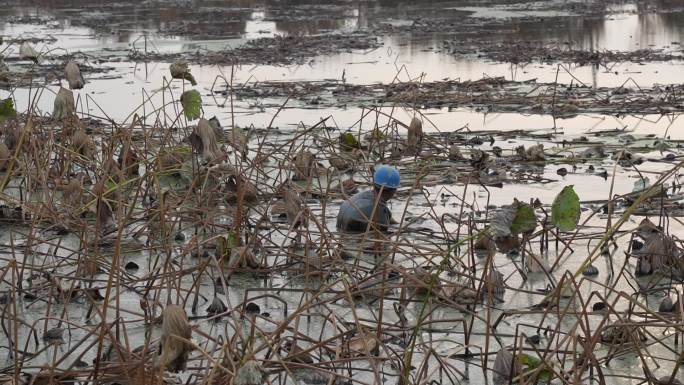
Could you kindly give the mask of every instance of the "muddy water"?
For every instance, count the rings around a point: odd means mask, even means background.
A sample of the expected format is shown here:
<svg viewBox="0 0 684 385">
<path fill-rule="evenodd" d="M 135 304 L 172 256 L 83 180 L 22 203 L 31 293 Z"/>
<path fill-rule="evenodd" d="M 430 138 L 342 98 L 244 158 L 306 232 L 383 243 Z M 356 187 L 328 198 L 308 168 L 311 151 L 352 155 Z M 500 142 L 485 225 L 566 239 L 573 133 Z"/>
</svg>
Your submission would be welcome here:
<svg viewBox="0 0 684 385">
<path fill-rule="evenodd" d="M 195 40 L 184 37 L 159 34 L 156 30 L 160 25 L 148 25 L 142 22 L 124 32 L 104 33 L 94 28 L 73 26 L 61 19 L 62 13 L 49 8 L 21 8 L 16 14 L 56 17 L 55 24 L 43 26 L 18 23 L 0 25 L 0 34 L 11 37 L 51 35 L 57 42 L 37 46 L 44 51 L 59 48 L 99 55 L 106 46 L 108 55 L 119 55 L 119 62 L 101 64 L 115 68 L 112 72 L 90 76 L 86 88 L 77 92 L 80 112 L 103 118 L 105 114 L 118 122 L 129 118 L 135 112 L 147 115 L 147 122 L 152 124 L 157 115 L 148 112 L 159 107 L 165 98 L 159 91 L 164 85 L 163 76 L 168 76 L 168 63 L 133 63 L 126 61 L 125 54 L 130 48 L 143 49 L 146 39 L 150 50 L 174 52 L 235 46 L 249 39 L 293 32 L 319 33 L 323 30 L 350 30 L 368 25 L 362 8 L 332 22 L 303 27 L 294 22 L 275 22 L 267 9 L 250 10 L 233 35 L 216 40 Z M 608 68 L 578 67 L 567 64 L 532 64 L 524 66 L 484 61 L 476 56 L 456 57 L 439 51 L 440 37 L 382 36 L 383 46 L 376 50 L 312 58 L 310 65 L 289 67 L 269 66 L 245 66 L 235 69 L 233 82 L 238 84 L 277 80 L 298 81 L 339 80 L 358 84 L 412 80 L 479 79 L 485 76 L 500 76 L 514 80 L 538 79 L 543 82 L 580 82 L 594 86 L 620 86 L 630 79 L 640 86 L 677 82 L 683 68 L 681 62 L 655 63 L 620 63 Z M 599 131 L 619 129 L 639 137 L 651 134 L 657 137 L 684 140 L 682 121 L 678 116 L 607 116 L 590 114 L 557 120 L 550 116 L 509 113 L 486 113 L 460 108 L 452 110 L 435 109 L 421 111 L 431 122 L 430 131 L 449 132 L 465 127 L 473 131 L 491 131 L 493 135 L 502 131 L 559 132 L 568 140 Z M 651 47 L 678 51 L 684 30 L 680 27 L 681 13 L 636 14 L 637 6 L 625 6 L 602 18 L 575 17 L 553 29 L 527 27 L 514 37 L 525 40 L 571 42 L 573 47 L 586 49 L 636 50 Z M 607 200 L 610 180 L 587 172 L 587 164 L 579 164 L 574 172 L 562 177 L 555 173 L 561 166 L 572 170 L 573 164 L 554 164 L 531 171 L 552 180 L 546 184 L 505 182 L 506 189 L 469 187 L 468 199 L 483 208 L 487 203 L 498 206 L 509 203 L 513 197 L 526 201 L 537 198 L 548 204 L 563 186 L 573 183 L 582 201 Z M 228 98 L 219 94 L 210 95 L 218 76 L 230 79 L 231 67 L 192 66 L 203 95 L 205 115 L 217 115 L 225 127 L 233 117 L 240 127 L 266 127 L 284 100 L 262 99 L 236 100 L 232 112 Z M 363 109 L 355 105 L 321 109 L 292 102 L 292 106 L 279 113 L 274 124 L 287 134 L 303 123 L 311 126 L 321 118 L 332 116 L 336 125 L 341 129 L 356 128 Z M 464 186 L 438 184 L 429 188 L 431 196 L 411 198 L 407 219 L 417 219 L 415 227 L 434 227 L 434 221 L 421 217 L 428 202 L 435 204 L 435 215 L 454 213 Z M 572 16 L 566 11 L 517 10 L 508 6 L 496 10 L 468 7 L 455 7 L 485 18 Z M 435 347 L 442 354 L 458 353 L 463 340 L 460 327 L 451 322 L 448 330 L 422 335 L 423 340 L 444 340 Z M 496 265 L 509 278 L 508 286 L 536 290 L 546 286 L 545 277 L 534 276 L 524 283 L 516 273 L 514 260 L 501 256 Z M 231 306 L 243 302 L 245 288 L 261 285 L 263 281 L 246 276 L 231 278 L 231 288 L 224 298 Z M 621 194 L 633 191 L 638 174 L 619 167 L 613 193 Z M 500 309 L 516 309 L 531 305 L 539 297 L 518 293 L 508 297 L 492 313 L 501 314 Z M 494 144 L 511 153 L 517 145 L 543 143 L 549 148 L 558 147 L 559 143 L 523 137 L 497 140 Z M 644 375 L 634 356 L 619 359 L 607 372 L 626 373 L 638 377 Z M 266 287 L 305 287 L 314 283 L 285 276 L 269 278 Z M 117 296 L 123 307 L 139 313 L 138 295 L 123 289 Z M 262 310 L 275 320 L 282 319 L 283 308 L 276 300 L 259 301 Z M 147 273 L 151 255 L 138 253 L 126 256 L 124 262 L 134 261 L 142 267 L 135 275 L 141 277 Z M 580 248 L 565 263 L 564 268 L 574 272 L 587 254 L 587 248 Z M 302 331 L 310 336 L 327 335 L 324 327 L 316 321 L 299 325 Z M 36 106 L 41 113 L 50 113 L 54 95 L 46 90 Z M 517 323 L 529 320 L 514 316 L 506 319 L 500 328 L 505 334 L 514 332 Z M 213 335 L 226 333 L 224 323 L 202 324 L 201 328 Z M 143 337 L 146 329 L 138 323 L 125 330 L 133 341 Z M 19 110 L 27 108 L 28 90 L 14 90 Z M 436 319 L 460 318 L 460 314 L 452 310 L 439 309 L 432 315 Z M 83 308 L 69 306 L 68 319 L 81 322 L 85 316 Z M 341 301 L 333 309 L 342 319 L 350 319 L 352 310 Z M 353 309 L 360 317 L 373 319 L 376 305 Z M 612 173 L 614 163 L 608 159 L 593 163 L 597 170 Z M 334 202 L 326 208 L 328 228 L 334 228 L 334 216 L 338 202 Z M 641 172 L 657 172 L 669 167 L 664 163 L 646 163 Z M 402 213 L 408 198 L 400 196 L 390 207 L 395 214 Z M 601 272 L 599 281 L 609 280 L 607 259 L 596 263 Z M 414 112 L 395 108 L 394 115 L 407 123 Z M 202 292 L 210 302 L 214 290 L 212 282 L 207 278 Z M 417 319 L 420 309 L 417 303 L 407 313 L 410 323 Z M 290 307 L 297 307 L 300 295 L 283 295 Z M 624 258 L 623 250 L 616 250 L 614 264 L 622 265 Z M 73 341 L 78 341 L 86 333 L 71 327 Z M 184 87 L 177 80 L 172 88 L 176 99 Z M 470 384 L 486 383 L 479 375 L 471 374 Z M 474 346 L 484 346 L 484 335 L 469 342 Z M 390 305 L 385 304 L 389 320 L 397 321 Z M 54 352 L 49 348 L 42 358 L 50 363 Z M 583 291 L 601 290 L 597 284 L 587 284 Z M 650 353 L 657 356 L 668 352 L 656 346 Z M 662 154 L 653 150 L 642 156 L 661 158 Z M 590 225 L 605 226 L 605 217 L 600 217 Z M 183 260 L 179 268 L 195 265 L 196 261 Z M 411 242 L 430 242 L 426 237 L 416 236 Z M 65 242 L 75 249 L 78 244 L 74 238 Z M 311 203 L 313 211 L 320 214 L 320 204 Z M 30 320 L 32 308 L 25 307 L 25 317 Z M 72 347 L 68 344 L 54 349 L 64 352 Z M 273 243 L 286 243 L 282 233 Z M 94 353 L 87 352 L 84 361 L 92 360 Z M 9 245 L 9 236 L 5 234 L 0 241 Z M 208 304 L 200 301 L 200 315 Z M 259 325 L 267 330 L 273 326 L 263 322 Z M 216 88 L 225 89 L 225 83 L 218 81 Z M 57 92 L 57 84 L 50 84 L 48 89 Z M 125 316 L 140 321 L 140 314 Z M 398 16 L 392 22 L 401 23 L 406 21 Z M 672 369 L 666 364 L 659 373 Z M 26 238 L 12 239 L 20 244 Z"/>
</svg>

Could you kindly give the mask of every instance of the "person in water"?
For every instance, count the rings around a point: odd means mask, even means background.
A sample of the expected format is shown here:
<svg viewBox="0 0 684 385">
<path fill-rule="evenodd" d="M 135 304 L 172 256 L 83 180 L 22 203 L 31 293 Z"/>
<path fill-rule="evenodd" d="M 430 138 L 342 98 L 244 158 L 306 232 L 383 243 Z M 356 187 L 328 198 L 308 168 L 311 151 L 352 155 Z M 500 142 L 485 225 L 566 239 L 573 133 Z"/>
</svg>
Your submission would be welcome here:
<svg viewBox="0 0 684 385">
<path fill-rule="evenodd" d="M 373 189 L 357 193 L 341 205 L 337 217 L 337 229 L 342 231 L 351 232 L 365 232 L 369 227 L 369 221 L 378 229 L 385 232 L 391 223 L 391 213 L 386 203 L 393 197 L 396 191 L 400 186 L 400 176 L 398 170 L 392 166 L 381 165 L 375 170 L 373 179 L 374 185 Z"/>
</svg>

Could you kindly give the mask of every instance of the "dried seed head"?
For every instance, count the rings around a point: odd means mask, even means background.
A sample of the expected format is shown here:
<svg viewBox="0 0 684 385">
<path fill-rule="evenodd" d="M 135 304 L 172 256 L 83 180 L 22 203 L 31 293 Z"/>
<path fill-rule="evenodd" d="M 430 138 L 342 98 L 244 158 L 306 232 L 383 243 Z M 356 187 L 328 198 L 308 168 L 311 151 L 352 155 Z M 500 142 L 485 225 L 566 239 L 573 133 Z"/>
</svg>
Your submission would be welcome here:
<svg viewBox="0 0 684 385">
<path fill-rule="evenodd" d="M 59 341 L 63 339 L 63 334 L 65 330 L 65 329 L 60 327 L 57 327 L 47 330 L 43 336 L 44 341 Z"/>
<path fill-rule="evenodd" d="M 633 253 L 639 258 L 638 273 L 643 274 L 649 274 L 655 272 L 660 272 L 664 274 L 671 274 L 680 275 L 684 273 L 684 251 L 672 237 L 664 233 L 658 228 L 644 220 L 640 226 L 639 233 L 645 240 L 643 247 Z"/>
<path fill-rule="evenodd" d="M 308 219 L 306 215 L 305 209 L 306 207 L 297 193 L 290 189 L 285 189 L 283 194 L 286 210 L 288 222 L 293 228 L 304 227 L 308 227 Z"/>
<path fill-rule="evenodd" d="M 604 327 L 601 333 L 601 342 L 611 345 L 633 344 L 646 341 L 647 338 L 642 327 L 637 325 L 627 324 L 623 324 L 616 321 L 615 323 Z"/>
<path fill-rule="evenodd" d="M 160 348 L 160 355 L 157 362 L 157 365 L 170 371 L 176 372 L 185 369 L 189 354 L 192 349 L 192 345 L 188 342 L 191 337 L 191 328 L 185 310 L 179 306 L 175 305 L 168 305 L 162 313 L 162 320 Z"/>
<path fill-rule="evenodd" d="M 87 256 L 89 257 L 84 257 L 80 264 L 79 269 L 80 274 L 87 276 L 93 276 L 99 272 L 99 267 L 98 262 L 96 257 L 92 256 Z"/>
<path fill-rule="evenodd" d="M 99 224 L 101 229 L 109 229 L 115 225 L 112 209 L 108 202 L 104 198 L 100 198 L 97 202 L 97 213 Z"/>
<path fill-rule="evenodd" d="M 408 128 L 407 149 L 408 152 L 414 153 L 420 150 L 421 145 L 422 147 L 423 135 L 423 129 L 421 120 L 416 117 L 413 117 Z"/>
<path fill-rule="evenodd" d="M 344 171 L 350 169 L 352 164 L 349 160 L 342 156 L 338 154 L 333 154 L 329 159 L 330 165 L 340 171 Z"/>
<path fill-rule="evenodd" d="M 242 201 L 251 202 L 257 201 L 258 195 L 258 191 L 256 186 L 250 181 L 238 173 L 233 170 L 231 177 L 227 180 L 226 185 L 228 192 L 227 201 L 232 203 L 237 201 L 239 198 L 238 193 L 241 194 Z M 240 183 L 239 190 L 238 189 L 238 182 Z"/>
<path fill-rule="evenodd" d="M 544 148 L 543 144 L 537 144 L 539 145 L 531 146 L 526 152 L 526 154 L 527 160 L 534 161 L 544 161 L 545 159 Z"/>
<path fill-rule="evenodd" d="M 228 142 L 241 154 L 243 159 L 247 159 L 248 154 L 249 150 L 248 144 L 249 140 L 247 135 L 239 128 L 235 128 L 227 133 Z"/>
<path fill-rule="evenodd" d="M 4 138 L 3 142 L 10 151 L 14 151 L 19 142 L 21 135 L 22 130 L 14 124 L 8 124 L 3 130 Z"/>
<path fill-rule="evenodd" d="M 640 237 L 645 240 L 650 238 L 655 235 L 662 233 L 662 229 L 647 218 L 644 218 L 640 223 L 635 232 Z"/>
<path fill-rule="evenodd" d="M 115 182 L 120 183 L 125 180 L 123 173 L 117 161 L 115 161 L 110 155 L 104 163 L 103 168 L 106 174 L 104 178 L 112 178 Z M 121 190 L 117 189 L 116 191 L 118 195 Z"/>
<path fill-rule="evenodd" d="M 77 178 L 73 177 L 75 178 L 70 178 L 69 182 L 63 187 L 63 203 L 66 205 L 73 205 L 77 202 L 80 202 L 80 199 L 83 193 L 83 184 L 81 178 Z"/>
<path fill-rule="evenodd" d="M 169 67 L 172 78 L 177 79 L 182 79 L 190 81 L 191 85 L 195 86 L 197 83 L 195 79 L 191 73 L 187 62 L 183 60 L 175 62 Z"/>
<path fill-rule="evenodd" d="M 453 161 L 458 160 L 463 160 L 464 158 L 457 144 L 453 143 L 449 148 L 448 158 Z"/>
<path fill-rule="evenodd" d="M 352 357 L 366 356 L 378 353 L 379 347 L 378 341 L 374 335 L 360 330 L 357 335 L 349 339 L 345 345 L 342 354 L 343 356 Z"/>
<path fill-rule="evenodd" d="M 183 153 L 177 148 L 171 148 L 163 150 L 159 154 L 159 161 L 160 171 L 179 170 L 182 166 L 185 157 Z M 201 147 L 201 142 L 199 144 Z"/>
<path fill-rule="evenodd" d="M 503 347 L 497 352 L 493 368 L 493 370 L 495 373 L 495 381 L 507 380 L 511 378 L 516 377 L 521 371 L 521 366 L 519 362 L 514 362 L 514 357 L 512 353 L 507 348 Z"/>
<path fill-rule="evenodd" d="M 190 139 L 191 144 L 195 150 L 201 153 L 203 158 L 207 162 L 211 162 L 221 157 L 222 155 L 218 145 L 218 140 L 214 130 L 206 119 L 202 118 L 199 121 L 197 126 L 193 132 Z"/>
<path fill-rule="evenodd" d="M 27 59 L 33 61 L 34 63 L 38 63 L 40 59 L 40 55 L 29 43 L 25 41 L 20 46 L 19 52 L 20 56 L 24 59 Z"/>
<path fill-rule="evenodd" d="M 242 365 L 236 372 L 233 384 L 236 385 L 261 385 L 265 383 L 266 376 L 264 371 L 260 364 L 254 360 L 249 360 Z"/>
<path fill-rule="evenodd" d="M 78 129 L 72 137 L 72 142 L 73 150 L 84 157 L 89 160 L 93 160 L 94 156 L 96 152 L 96 146 L 94 142 L 87 134 L 83 129 Z"/>
<path fill-rule="evenodd" d="M 224 313 L 228 310 L 226 306 L 221 299 L 215 296 L 210 305 L 206 310 L 206 311 L 209 316 L 213 316 Z"/>
<path fill-rule="evenodd" d="M 137 154 L 133 149 L 127 141 L 122 147 L 119 155 L 117 161 L 119 168 L 123 170 L 124 175 L 129 178 L 139 175 L 139 158 Z"/>
<path fill-rule="evenodd" d="M 55 99 L 54 103 L 54 107 L 52 115 L 52 120 L 62 120 L 73 114 L 75 114 L 76 110 L 74 97 L 73 92 L 65 88 L 61 87 Z"/>
<path fill-rule="evenodd" d="M 229 268 L 243 268 L 258 269 L 260 266 L 259 262 L 250 248 L 246 246 L 241 246 L 237 247 L 233 247 L 231 250 L 230 260 L 229 264 Z"/>
<path fill-rule="evenodd" d="M 488 258 L 493 257 L 496 253 L 497 249 L 496 244 L 492 236 L 487 232 L 483 232 L 477 239 L 476 243 L 474 244 L 473 248 L 476 253 L 478 257 L 484 257 Z"/>
<path fill-rule="evenodd" d="M 5 81 L 9 81 L 10 71 L 9 67 L 7 65 L 4 61 L 5 60 L 0 59 L 0 80 Z"/>
<path fill-rule="evenodd" d="M 524 161 L 544 161 L 545 157 L 543 144 L 539 144 L 530 147 L 526 150 L 524 146 L 520 146 L 516 148 L 516 152 L 520 159 Z"/>
<path fill-rule="evenodd" d="M 340 188 L 340 192 L 346 195 L 350 195 L 355 193 L 358 191 L 358 187 L 356 183 L 353 179 L 347 179 L 343 181 L 342 181 L 339 186 Z"/>
<path fill-rule="evenodd" d="M 448 299 L 456 302 L 460 304 L 473 304 L 477 302 L 477 291 L 468 286 L 458 283 L 446 285 L 440 288 L 439 293 L 443 296 Z"/>
<path fill-rule="evenodd" d="M 65 77 L 69 84 L 69 88 L 73 90 L 76 89 L 81 89 L 84 87 L 85 81 L 82 75 L 78 66 L 75 62 L 71 61 L 66 65 L 64 72 L 65 72 Z"/>
<path fill-rule="evenodd" d="M 294 169 L 295 173 L 293 179 L 298 180 L 307 180 L 315 175 L 316 169 L 316 158 L 314 154 L 309 151 L 301 150 L 296 155 L 294 159 Z"/>
<path fill-rule="evenodd" d="M 505 293 L 505 285 L 503 275 L 502 273 L 491 267 L 488 277 L 486 280 L 486 292 L 486 296 L 491 291 L 492 295 L 498 300 L 503 301 Z"/>
</svg>

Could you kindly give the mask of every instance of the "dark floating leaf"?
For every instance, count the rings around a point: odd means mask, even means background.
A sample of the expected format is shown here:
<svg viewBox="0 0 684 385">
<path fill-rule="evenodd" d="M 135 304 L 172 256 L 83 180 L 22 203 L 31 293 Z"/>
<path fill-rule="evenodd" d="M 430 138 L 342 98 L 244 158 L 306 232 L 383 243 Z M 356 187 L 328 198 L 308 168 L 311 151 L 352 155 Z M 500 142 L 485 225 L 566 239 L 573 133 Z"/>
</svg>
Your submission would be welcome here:
<svg viewBox="0 0 684 385">
<path fill-rule="evenodd" d="M 89 366 L 88 364 L 80 359 L 77 359 L 73 364 L 74 367 L 79 368 L 85 368 Z"/>
<path fill-rule="evenodd" d="M 205 250 L 201 251 L 201 253 L 196 250 L 193 250 L 191 253 L 191 257 L 194 258 L 200 258 L 200 256 L 203 258 L 209 258 L 210 254 L 209 254 L 208 250 Z"/>
<path fill-rule="evenodd" d="M 224 313 L 228 310 L 226 306 L 221 299 L 215 296 L 213 299 L 212 303 L 210 305 L 206 310 L 206 311 L 208 315 L 213 316 Z"/>
<path fill-rule="evenodd" d="M 252 302 L 249 302 L 245 307 L 245 309 L 247 313 L 256 314 L 260 313 L 260 307 L 256 304 Z"/>
<path fill-rule="evenodd" d="M 667 296 L 661 302 L 659 306 L 659 312 L 673 312 L 675 308 L 675 305 L 672 300 L 671 297 Z"/>
<path fill-rule="evenodd" d="M 55 341 L 62 340 L 62 337 L 65 330 L 64 328 L 56 327 L 48 330 L 47 330 L 43 336 L 43 340 L 50 342 Z"/>
<path fill-rule="evenodd" d="M 98 289 L 94 289 L 90 288 L 92 289 L 84 289 L 84 293 L 93 299 L 93 300 L 98 301 L 104 300 L 104 298 Z"/>
<path fill-rule="evenodd" d="M 125 266 L 125 270 L 130 271 L 137 271 L 139 268 L 138 264 L 132 261 L 129 261 Z"/>
<path fill-rule="evenodd" d="M 498 383 L 516 377 L 522 370 L 520 363 L 516 360 L 514 360 L 514 356 L 506 347 L 502 347 L 497 353 L 493 367 L 495 382 Z"/>
<path fill-rule="evenodd" d="M 598 275 L 599 271 L 598 270 L 594 265 L 590 264 L 590 265 L 584 268 L 582 272 L 583 275 L 586 276 L 594 276 Z"/>
<path fill-rule="evenodd" d="M 527 338 L 527 342 L 530 344 L 535 345 L 539 344 L 541 339 L 540 335 L 536 334 L 537 335 L 533 335 Z"/>
</svg>

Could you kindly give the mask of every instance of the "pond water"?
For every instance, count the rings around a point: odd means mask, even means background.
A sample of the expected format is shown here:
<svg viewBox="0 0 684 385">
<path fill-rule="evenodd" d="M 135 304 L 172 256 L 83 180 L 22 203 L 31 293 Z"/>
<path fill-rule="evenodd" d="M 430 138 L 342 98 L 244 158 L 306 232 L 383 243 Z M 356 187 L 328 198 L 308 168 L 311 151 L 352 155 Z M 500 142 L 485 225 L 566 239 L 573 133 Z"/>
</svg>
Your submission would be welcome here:
<svg viewBox="0 0 684 385">
<path fill-rule="evenodd" d="M 74 92 L 78 113 L 127 126 L 137 113 L 153 132 L 155 121 L 173 121 L 178 114 L 176 99 L 190 85 L 176 80 L 166 89 L 170 63 L 162 61 L 132 62 L 128 55 L 131 50 L 165 53 L 218 51 L 253 39 L 285 34 L 295 36 L 350 32 L 383 24 L 409 26 L 414 18 L 432 18 L 443 12 L 514 30 L 492 36 L 492 42 L 517 41 L 564 45 L 577 50 L 635 51 L 648 48 L 680 55 L 684 31 L 684 11 L 673 2 L 633 2 L 605 6 L 600 13 L 592 14 L 560 6 L 563 2 L 526 2 L 484 7 L 461 1 L 427 2 L 332 2 L 323 6 L 286 2 L 241 2 L 228 6 L 222 2 L 153 2 L 156 6 L 115 2 L 99 9 L 88 2 L 36 2 L 10 5 L 0 16 L 0 33 L 6 41 L 21 38 L 52 38 L 34 45 L 39 51 L 53 55 L 71 54 L 107 71 L 86 75 L 87 87 Z M 676 163 L 667 154 L 680 161 L 684 124 L 678 114 L 638 115 L 583 113 L 561 119 L 550 115 L 509 112 L 484 112 L 479 108 L 462 107 L 420 110 L 432 146 L 441 145 L 438 132 L 494 138 L 476 147 L 490 153 L 495 145 L 511 156 L 517 147 L 543 144 L 549 153 L 560 156 L 545 164 L 518 167 L 501 158 L 499 167 L 510 167 L 512 176 L 494 187 L 451 182 L 449 173 L 468 164 L 437 159 L 425 188 L 412 184 L 424 165 L 407 157 L 396 163 L 405 174 L 402 190 L 389 206 L 395 216 L 406 221 L 391 234 L 397 264 L 409 268 L 429 260 L 438 265 L 443 251 L 455 243 L 442 234 L 441 224 L 462 238 L 466 236 L 456 221 L 438 222 L 443 215 L 457 215 L 465 200 L 475 222 L 483 220 L 487 205 L 502 207 L 516 198 L 526 203 L 539 197 L 547 209 L 563 186 L 573 185 L 583 204 L 583 219 L 594 209 L 601 212 L 587 222 L 572 254 L 566 253 L 552 279 L 556 284 L 565 271 L 576 272 L 606 229 L 607 215 L 600 209 L 611 196 L 632 193 L 648 177 L 651 183 Z M 328 81 L 362 85 L 411 81 L 476 80 L 486 77 L 502 77 L 508 80 L 610 87 L 649 88 L 655 85 L 680 83 L 684 60 L 623 62 L 603 66 L 550 63 L 515 64 L 489 61 L 476 53 L 454 56 L 443 49 L 444 41 L 460 36 L 457 32 L 414 33 L 408 28 L 393 34 L 379 34 L 381 48 L 313 57 L 304 65 L 189 66 L 202 95 L 204 116 L 216 116 L 224 128 L 234 124 L 253 131 L 249 147 L 284 145 L 303 130 L 329 117 L 326 127 L 365 132 L 392 124 L 388 114 L 407 125 L 416 112 L 408 106 L 377 106 L 378 115 L 359 121 L 372 105 L 315 106 L 302 99 L 285 102 L 285 98 L 255 97 L 232 100 L 221 93 L 230 81 L 238 87 L 270 81 L 295 82 Z M 237 329 L 249 335 L 250 323 L 234 314 L 217 323 L 202 320 L 213 295 L 221 297 L 231 309 L 266 291 L 287 303 L 271 298 L 257 300 L 262 316 L 255 321 L 260 343 L 317 290 L 331 284 L 319 297 L 332 299 L 379 262 L 366 248 L 378 245 L 368 239 L 346 238 L 334 232 L 336 211 L 341 201 L 340 195 L 328 201 L 311 198 L 306 202 L 313 215 L 320 218 L 326 232 L 311 225 L 310 244 L 289 247 L 293 234 L 286 224 L 274 227 L 261 251 L 269 265 L 277 265 L 299 255 L 318 255 L 325 240 L 333 239 L 359 258 L 336 265 L 333 283 L 285 268 L 263 279 L 244 273 L 230 276 L 228 293 L 217 294 L 217 269 L 210 265 L 206 274 L 193 269 L 210 259 L 190 258 L 182 241 L 157 247 L 137 244 L 124 252 L 120 266 L 135 261 L 138 271 L 100 272 L 91 281 L 95 287 L 106 288 L 108 279 L 115 279 L 108 321 L 121 317 L 132 348 L 142 344 L 148 332 L 156 339 L 159 328 L 150 328 L 140 306 L 142 292 L 160 303 L 171 297 L 190 298 L 196 280 L 201 288 L 195 322 L 204 334 L 231 338 Z M 577 334 L 578 315 L 527 315 L 522 311 L 538 303 L 550 280 L 543 274 L 519 275 L 521 259 L 499 253 L 493 262 L 510 287 L 504 302 L 465 313 L 453 307 L 432 307 L 429 322 L 443 322 L 418 334 L 414 367 L 429 361 L 431 379 L 436 379 L 434 358 L 426 359 L 431 348 L 443 357 L 464 352 L 463 319 L 474 324 L 469 349 L 489 349 L 489 367 L 500 344 L 511 344 L 518 325 L 543 323 L 569 334 Z M 385 301 L 351 304 L 345 297 L 311 306 L 292 328 L 318 341 L 333 337 L 342 328 L 334 322 L 402 322 L 394 305 L 403 293 L 396 289 Z M 91 326 L 89 305 L 55 303 L 25 298 L 19 301 L 21 317 L 45 330 L 59 318 L 71 320 L 66 344 L 47 348 L 28 366 L 52 363 L 68 351 L 90 364 L 96 355 L 87 344 L 79 345 Z M 660 378 L 676 366 L 670 357 L 675 332 L 666 328 L 654 328 L 647 360 L 635 354 L 620 355 L 610 366 L 600 363 L 610 383 L 641 383 L 646 362 Z M 50 266 L 68 281 L 75 273 L 81 243 L 78 235 L 52 236 L 47 230 L 41 237 L 52 237 L 17 259 L 35 266 Z M 630 233 L 622 233 L 610 259 L 601 255 L 595 262 L 600 276 L 580 287 L 584 297 L 595 291 L 619 300 L 604 284 L 633 294 L 631 279 L 615 275 L 626 262 Z M 359 364 L 354 380 L 372 384 L 394 370 L 395 361 L 371 360 Z M 275 152 L 260 172 L 276 176 L 257 187 L 270 190 L 284 181 L 278 170 L 292 155 Z M 50 115 L 60 82 L 47 80 L 33 108 L 39 115 Z M 470 374 L 464 383 L 487 384 L 493 380 L 482 376 L 480 356 L 468 363 L 456 362 L 456 370 Z M 0 241 L 7 249 L 26 247 L 32 237 L 22 228 L 7 228 Z M 18 111 L 26 111 L 36 88 L 0 89 L 0 98 L 13 97 Z M 617 164 L 609 155 L 627 145 L 646 161 L 637 168 Z M 606 158 L 585 161 L 566 156 L 568 152 L 579 152 L 597 143 L 606 146 Z M 422 314 L 424 301 L 414 301 L 406 308 L 407 325 L 414 325 Z M 11 69 L 28 69 L 16 46 L 5 52 Z M 301 142 L 313 148 L 330 135 L 324 130 L 305 135 Z M 497 341 L 489 335 L 491 320 L 506 314 L 497 331 L 506 339 Z M 218 343 L 198 335 L 192 338 L 206 351 L 216 351 Z M 644 296 L 644 305 L 657 310 L 663 291 Z M 114 249 L 98 250 L 101 266 L 110 268 Z M 215 214 L 223 224 L 232 222 L 230 208 L 220 207 Z M 305 383 L 321 383 L 313 374 L 301 370 L 296 373 Z M 368 171 L 364 168 L 353 177 L 365 189 L 368 184 Z M 198 234 L 191 220 L 181 230 L 187 240 Z M 33 345 L 28 328 L 19 328 L 19 342 Z M 594 327 L 602 322 L 604 315 L 594 313 L 586 322 Z M 682 235 L 682 223 L 673 219 L 669 232 Z M 386 345 L 401 351 L 407 341 L 393 341 Z M 633 229 L 642 218 L 631 218 L 624 229 Z M 481 272 L 487 259 L 476 259 L 474 268 Z M 192 30 L 196 21 L 205 21 L 210 26 Z M 668 148 L 654 148 L 657 140 L 667 141 Z M 169 131 L 185 130 L 182 119 Z M 47 58 L 43 64 L 62 64 L 62 60 Z M 543 254 L 554 263 L 555 248 Z M 622 300 L 615 306 L 624 311 L 630 303 Z M 4 267 L 15 256 L 7 254 L 2 258 Z M 208 365 L 206 359 L 198 355 L 195 364 Z M 562 342 L 555 341 L 552 349 L 563 350 Z M 191 373 L 182 373 L 181 380 L 190 382 Z M 11 368 L 14 363 L 9 357 L 2 365 Z M 278 130 L 262 131 L 272 122 Z M 584 139 L 576 146 L 561 143 Z M 315 182 L 321 189 L 328 178 Z M 3 334 L 1 347 L 10 346 Z M 396 372 L 384 381 L 396 381 Z M 624 207 L 610 220 L 617 221 Z M 559 168 L 571 171 L 561 177 Z M 465 245 L 458 250 L 467 257 Z M 538 239 L 530 246 L 539 249 Z"/>
</svg>

